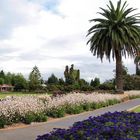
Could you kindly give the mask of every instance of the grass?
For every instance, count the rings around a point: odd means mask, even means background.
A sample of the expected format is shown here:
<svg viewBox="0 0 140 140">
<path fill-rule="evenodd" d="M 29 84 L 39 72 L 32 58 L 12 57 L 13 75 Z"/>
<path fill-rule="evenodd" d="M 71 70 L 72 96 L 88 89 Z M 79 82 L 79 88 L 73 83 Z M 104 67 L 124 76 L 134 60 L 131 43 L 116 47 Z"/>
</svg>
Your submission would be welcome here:
<svg viewBox="0 0 140 140">
<path fill-rule="evenodd" d="M 136 108 L 132 111 L 139 113 L 140 111 L 140 106 Z"/>
<path fill-rule="evenodd" d="M 43 94 L 30 92 L 0 92 L 0 99 L 2 99 L 6 97 L 7 96 L 28 96 L 32 95 L 32 96 L 45 95 L 46 93 Z"/>
</svg>

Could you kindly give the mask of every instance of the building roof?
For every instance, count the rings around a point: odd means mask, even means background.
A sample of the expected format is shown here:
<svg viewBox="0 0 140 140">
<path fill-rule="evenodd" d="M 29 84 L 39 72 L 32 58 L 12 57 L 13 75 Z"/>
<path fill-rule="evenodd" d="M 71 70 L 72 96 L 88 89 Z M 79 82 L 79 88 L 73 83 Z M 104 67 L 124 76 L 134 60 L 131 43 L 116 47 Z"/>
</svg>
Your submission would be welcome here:
<svg viewBox="0 0 140 140">
<path fill-rule="evenodd" d="M 4 85 L 0 85 L 0 87 L 14 87 L 14 86 L 6 84 L 2 84 Z"/>
</svg>

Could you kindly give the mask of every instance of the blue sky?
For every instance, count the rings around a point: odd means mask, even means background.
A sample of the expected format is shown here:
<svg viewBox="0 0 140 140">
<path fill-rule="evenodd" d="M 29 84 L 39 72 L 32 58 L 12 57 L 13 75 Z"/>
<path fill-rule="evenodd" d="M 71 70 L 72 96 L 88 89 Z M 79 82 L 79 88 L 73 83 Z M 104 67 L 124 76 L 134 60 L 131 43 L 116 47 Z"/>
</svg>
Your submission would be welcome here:
<svg viewBox="0 0 140 140">
<path fill-rule="evenodd" d="M 113 77 L 113 69 L 115 69 L 115 62 L 111 61 L 111 63 L 104 59 L 102 64 L 100 60 L 93 56 L 89 50 L 89 46 L 85 45 L 88 39 L 86 38 L 87 30 L 93 25 L 89 21 L 89 19 L 98 17 L 99 7 L 105 7 L 109 0 L 100 0 L 96 1 L 92 0 L 30 0 L 2 0 L 0 3 L 0 64 L 0 68 L 7 72 L 23 73 L 27 77 L 31 70 L 32 70 L 33 66 L 37 65 L 42 74 L 45 80 L 52 73 L 56 74 L 59 77 L 63 77 L 63 72 L 66 65 L 74 64 L 76 68 L 81 70 L 81 78 L 85 78 L 87 80 L 98 77 L 103 81 Z M 132 59 L 125 59 L 123 63 L 127 66 L 130 73 L 135 73 L 135 66 Z M 140 4 L 139 0 L 127 0 L 130 6 L 138 8 L 138 11 L 140 11 Z M 114 3 L 118 0 L 113 0 Z"/>
</svg>

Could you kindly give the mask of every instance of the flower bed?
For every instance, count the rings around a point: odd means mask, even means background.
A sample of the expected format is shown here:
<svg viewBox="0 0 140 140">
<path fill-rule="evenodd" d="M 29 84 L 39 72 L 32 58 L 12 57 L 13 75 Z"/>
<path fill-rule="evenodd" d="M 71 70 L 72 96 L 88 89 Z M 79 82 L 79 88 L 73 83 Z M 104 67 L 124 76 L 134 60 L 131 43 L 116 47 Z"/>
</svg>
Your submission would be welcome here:
<svg viewBox="0 0 140 140">
<path fill-rule="evenodd" d="M 129 99 L 129 97 L 133 98 L 140 97 L 140 93 L 139 91 L 137 92 L 132 92 L 134 93 L 128 92 L 127 93 L 120 95 L 110 94 L 106 93 L 106 94 L 93 93 L 89 94 L 79 93 L 70 93 L 66 95 L 59 96 L 52 98 L 51 97 L 46 95 L 36 96 L 9 97 L 1 100 L 0 103 L 0 128 L 2 128 L 6 125 L 9 125 L 15 123 L 21 122 L 29 124 L 29 123 L 34 122 L 46 121 L 47 117 L 51 117 L 56 118 L 65 116 L 65 114 L 77 114 L 82 112 L 96 109 L 110 105 L 112 105 Z"/>
<path fill-rule="evenodd" d="M 136 113 L 120 112 L 115 112 L 113 113 L 107 113 L 103 115 L 96 117 L 89 117 L 89 119 L 79 122 L 75 123 L 72 128 L 66 129 L 57 129 L 51 132 L 41 136 L 38 136 L 36 140 L 91 140 L 95 139 L 104 140 L 113 140 L 115 137 L 115 140 L 136 140 L 140 139 L 140 122 L 139 117 L 140 119 L 140 113 Z"/>
</svg>

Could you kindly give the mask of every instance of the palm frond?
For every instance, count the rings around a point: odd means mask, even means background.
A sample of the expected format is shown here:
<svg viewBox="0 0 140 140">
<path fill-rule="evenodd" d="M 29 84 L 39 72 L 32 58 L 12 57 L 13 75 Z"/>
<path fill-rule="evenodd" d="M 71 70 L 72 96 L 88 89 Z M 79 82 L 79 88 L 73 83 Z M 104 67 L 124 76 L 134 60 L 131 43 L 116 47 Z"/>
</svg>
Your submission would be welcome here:
<svg viewBox="0 0 140 140">
<path fill-rule="evenodd" d="M 99 18 L 91 19 L 90 22 L 95 22 L 96 24 L 91 27 L 88 31 L 87 36 L 91 36 L 87 43 L 88 44 L 90 44 L 90 51 L 95 55 L 102 60 L 105 55 L 110 61 L 110 57 L 111 53 L 112 55 L 113 60 L 116 56 L 116 52 L 121 50 L 121 55 L 126 56 L 134 57 L 137 52 L 140 45 L 140 15 L 139 13 L 135 14 L 131 14 L 137 9 L 132 8 L 128 8 L 127 9 L 128 5 L 126 1 L 122 4 L 121 0 L 117 2 L 117 6 L 116 9 L 111 1 L 109 1 L 109 5 L 106 5 L 108 9 L 100 8 L 102 12 L 98 13 L 103 16 L 103 18 Z"/>
</svg>

